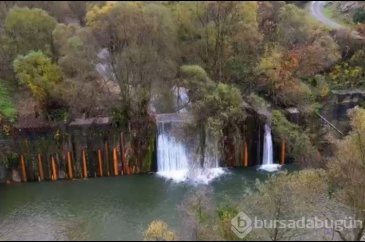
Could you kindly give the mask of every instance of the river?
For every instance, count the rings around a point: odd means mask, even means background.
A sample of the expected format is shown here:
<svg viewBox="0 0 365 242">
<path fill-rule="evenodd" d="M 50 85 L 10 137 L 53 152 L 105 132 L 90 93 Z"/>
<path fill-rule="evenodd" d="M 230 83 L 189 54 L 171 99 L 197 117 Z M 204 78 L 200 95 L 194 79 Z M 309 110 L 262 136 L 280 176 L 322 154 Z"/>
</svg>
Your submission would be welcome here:
<svg viewBox="0 0 365 242">
<path fill-rule="evenodd" d="M 201 189 L 204 185 L 195 185 L 187 183 L 177 183 L 163 179 L 155 175 L 138 175 L 132 176 L 88 179 L 84 180 L 50 182 L 32 183 L 26 183 L 10 185 L 0 184 L 0 240 L 143 240 L 143 232 L 153 219 L 161 219 L 165 221 L 176 230 L 179 221 L 176 208 L 181 202 L 186 194 L 194 189 Z M 215 198 L 218 203 L 227 198 L 236 199 L 242 196 L 245 190 L 254 188 L 255 179 L 266 179 L 268 173 L 258 172 L 255 167 L 245 169 L 233 169 L 209 184 L 213 188 Z"/>
</svg>

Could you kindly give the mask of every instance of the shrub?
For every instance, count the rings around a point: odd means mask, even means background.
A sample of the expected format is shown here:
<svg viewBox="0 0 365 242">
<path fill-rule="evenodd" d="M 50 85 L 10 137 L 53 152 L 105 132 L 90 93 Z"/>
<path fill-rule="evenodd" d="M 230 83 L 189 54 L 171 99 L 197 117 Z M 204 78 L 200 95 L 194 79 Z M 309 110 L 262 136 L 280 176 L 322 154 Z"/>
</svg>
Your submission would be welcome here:
<svg viewBox="0 0 365 242">
<path fill-rule="evenodd" d="M 8 90 L 0 80 L 0 120 L 2 117 L 10 121 L 14 121 L 16 117 L 16 109 L 14 104 L 10 97 L 9 91 Z"/>
<path fill-rule="evenodd" d="M 363 8 L 360 8 L 356 9 L 356 10 L 353 16 L 353 22 L 356 23 L 364 23 L 365 21 L 365 10 Z"/>
</svg>

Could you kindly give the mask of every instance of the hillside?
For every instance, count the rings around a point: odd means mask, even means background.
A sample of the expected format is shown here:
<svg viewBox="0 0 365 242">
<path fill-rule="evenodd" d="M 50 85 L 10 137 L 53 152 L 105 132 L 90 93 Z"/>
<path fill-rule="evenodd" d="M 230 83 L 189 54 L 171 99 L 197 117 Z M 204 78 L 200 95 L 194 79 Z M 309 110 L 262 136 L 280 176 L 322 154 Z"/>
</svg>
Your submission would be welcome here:
<svg viewBox="0 0 365 242">
<path fill-rule="evenodd" d="M 361 15 L 358 17 L 362 24 L 365 20 L 365 14 L 363 13 L 362 12 L 365 7 L 365 3 L 361 1 L 328 1 L 325 6 L 325 14 L 329 17 L 335 19 L 343 24 L 348 25 L 346 26 L 356 27 L 356 15 Z"/>
</svg>

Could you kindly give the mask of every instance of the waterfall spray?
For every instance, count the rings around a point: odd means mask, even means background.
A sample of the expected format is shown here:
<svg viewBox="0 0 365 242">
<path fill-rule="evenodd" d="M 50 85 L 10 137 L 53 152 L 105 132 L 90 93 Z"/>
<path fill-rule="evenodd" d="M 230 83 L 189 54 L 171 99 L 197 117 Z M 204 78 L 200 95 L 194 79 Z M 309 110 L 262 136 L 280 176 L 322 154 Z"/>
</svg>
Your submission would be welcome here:
<svg viewBox="0 0 365 242">
<path fill-rule="evenodd" d="M 195 183 L 208 183 L 225 172 L 219 166 L 217 151 L 217 147 L 213 146 L 215 153 L 210 149 L 206 149 L 204 163 L 200 164 L 199 159 L 194 158 L 193 151 L 194 149 L 191 144 L 184 144 L 184 142 L 175 136 L 173 130 L 178 129 L 181 124 L 181 120 L 179 121 L 172 115 L 166 115 L 158 122 L 157 165 L 158 175 L 177 182 L 188 181 Z M 207 140 L 209 144 L 214 143 L 209 137 Z"/>
</svg>

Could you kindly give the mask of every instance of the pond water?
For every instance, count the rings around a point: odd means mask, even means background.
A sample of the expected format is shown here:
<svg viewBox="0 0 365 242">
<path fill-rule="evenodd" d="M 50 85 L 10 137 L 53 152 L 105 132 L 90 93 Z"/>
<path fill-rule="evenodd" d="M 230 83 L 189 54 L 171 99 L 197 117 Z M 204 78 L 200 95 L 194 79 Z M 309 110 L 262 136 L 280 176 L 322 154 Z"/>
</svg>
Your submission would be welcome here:
<svg viewBox="0 0 365 242">
<path fill-rule="evenodd" d="M 201 189 L 203 185 L 196 185 L 185 183 L 176 183 L 166 180 L 155 175 L 136 175 L 138 176 L 99 178 L 84 180 L 32 183 L 8 185 L 0 184 L 0 240 L 143 240 L 143 232 L 151 221 L 158 219 L 165 220 L 173 229 L 179 223 L 176 208 L 181 202 L 186 194 L 194 189 Z M 267 177 L 267 173 L 257 172 L 256 168 L 228 170 L 226 174 L 207 185 L 213 187 L 215 198 L 218 202 L 228 197 L 232 199 L 238 198 L 243 195 L 244 191 L 252 188 L 256 178 L 263 179 Z"/>
</svg>

